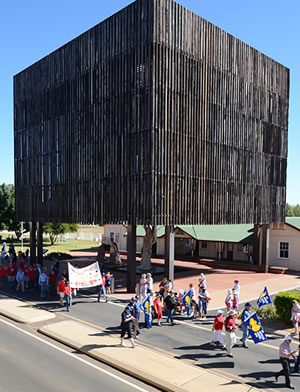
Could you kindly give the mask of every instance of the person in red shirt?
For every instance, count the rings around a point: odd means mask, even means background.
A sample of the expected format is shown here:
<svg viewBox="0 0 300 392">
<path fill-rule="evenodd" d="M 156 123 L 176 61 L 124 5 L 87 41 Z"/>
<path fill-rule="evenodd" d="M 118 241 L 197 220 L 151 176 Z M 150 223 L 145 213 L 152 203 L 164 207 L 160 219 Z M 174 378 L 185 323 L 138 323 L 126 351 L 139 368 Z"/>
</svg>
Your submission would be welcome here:
<svg viewBox="0 0 300 392">
<path fill-rule="evenodd" d="M 35 278 L 35 271 L 33 267 L 31 266 L 29 266 L 28 271 L 28 282 L 29 290 L 32 291 L 34 290 Z"/>
<path fill-rule="evenodd" d="M 66 306 L 68 313 L 69 311 L 72 300 L 71 292 L 70 287 L 68 282 L 66 282 L 65 287 L 64 295 L 66 300 Z"/>
<path fill-rule="evenodd" d="M 60 301 L 61 306 L 64 306 L 64 302 L 65 288 L 65 278 L 62 276 L 60 281 L 58 282 L 57 287 L 57 294 L 59 295 Z"/>
<path fill-rule="evenodd" d="M 51 271 L 48 277 L 50 286 L 50 290 L 51 294 L 55 294 L 56 284 L 57 277 L 55 271 L 51 270 Z"/>
<path fill-rule="evenodd" d="M 13 288 L 14 282 L 15 282 L 16 272 L 17 267 L 16 264 L 11 264 L 8 269 L 8 277 L 9 287 L 12 288 Z"/>
<path fill-rule="evenodd" d="M 6 276 L 6 270 L 4 266 L 2 265 L 0 268 L 0 289 L 3 289 L 4 287 L 5 280 Z"/>
<path fill-rule="evenodd" d="M 28 286 L 29 278 L 28 279 L 29 268 L 26 266 L 24 266 L 25 283 L 26 288 L 28 288 L 29 284 Z"/>
<path fill-rule="evenodd" d="M 155 317 L 158 321 L 158 326 L 162 327 L 161 326 L 161 322 L 163 314 L 162 313 L 163 305 L 162 300 L 162 296 L 159 295 L 161 294 L 157 294 L 156 296 L 153 304 L 155 312 L 154 313 L 154 319 Z"/>
<path fill-rule="evenodd" d="M 23 271 L 24 273 L 25 266 L 25 262 L 22 256 L 19 258 L 19 264 L 18 262 L 19 268 L 21 268 Z"/>
<path fill-rule="evenodd" d="M 235 333 L 236 329 L 236 322 L 235 320 L 237 316 L 237 312 L 234 310 L 232 310 L 227 313 L 227 316 L 225 320 L 225 343 L 228 357 L 233 357 L 232 352 L 232 348 L 236 342 L 236 337 Z"/>
<path fill-rule="evenodd" d="M 223 312 L 222 310 L 218 310 L 217 312 L 217 316 L 215 317 L 214 324 L 212 331 L 213 331 L 213 336 L 212 340 L 210 344 L 213 346 L 217 346 L 215 342 L 219 342 L 221 345 L 223 350 L 224 348 L 225 350 L 224 339 L 222 334 L 222 330 L 224 325 Z"/>
</svg>

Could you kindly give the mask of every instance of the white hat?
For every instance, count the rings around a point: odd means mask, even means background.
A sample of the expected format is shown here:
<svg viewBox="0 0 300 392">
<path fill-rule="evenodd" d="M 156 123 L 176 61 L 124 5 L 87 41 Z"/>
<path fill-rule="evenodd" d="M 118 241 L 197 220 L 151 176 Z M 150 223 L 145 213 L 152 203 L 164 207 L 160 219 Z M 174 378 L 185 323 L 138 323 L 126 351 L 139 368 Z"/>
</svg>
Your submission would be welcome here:
<svg viewBox="0 0 300 392">
<path fill-rule="evenodd" d="M 235 315 L 238 313 L 234 310 L 230 310 L 227 314 L 227 316 Z"/>
<path fill-rule="evenodd" d="M 230 293 L 233 291 L 230 289 L 228 289 L 227 292 Z"/>
<path fill-rule="evenodd" d="M 221 310 L 218 310 L 217 313 L 218 314 L 222 314 L 225 313 Z"/>
<path fill-rule="evenodd" d="M 284 340 L 288 340 L 292 341 L 293 339 L 290 335 L 286 335 L 284 338 Z"/>
</svg>

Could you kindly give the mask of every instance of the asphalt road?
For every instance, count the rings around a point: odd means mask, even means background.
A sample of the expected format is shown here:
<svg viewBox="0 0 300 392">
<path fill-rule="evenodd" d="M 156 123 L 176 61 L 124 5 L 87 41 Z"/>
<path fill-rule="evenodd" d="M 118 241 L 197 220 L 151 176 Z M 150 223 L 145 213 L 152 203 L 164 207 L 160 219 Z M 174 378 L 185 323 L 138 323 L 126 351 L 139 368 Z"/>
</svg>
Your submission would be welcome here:
<svg viewBox="0 0 300 392">
<path fill-rule="evenodd" d="M 176 324 L 173 328 L 164 321 L 161 328 L 155 325 L 150 329 L 141 328 L 139 339 L 143 344 L 158 348 L 173 353 L 178 359 L 192 362 L 194 365 L 210 369 L 214 369 L 221 373 L 265 390 L 286 390 L 284 384 L 284 377 L 280 378 L 278 383 L 274 382 L 273 373 L 281 369 L 278 358 L 278 348 L 283 339 L 277 336 L 268 336 L 268 341 L 256 345 L 249 340 L 249 349 L 242 348 L 238 339 L 238 346 L 233 349 L 234 359 L 227 357 L 225 352 L 209 345 L 212 334 L 211 330 L 215 313 L 209 312 L 207 320 L 197 321 L 188 320 L 182 316 L 176 316 Z M 121 313 L 128 301 L 118 300 L 112 297 L 109 303 L 96 303 L 96 295 L 81 291 L 80 297 L 75 299 L 70 313 L 65 312 L 65 308 L 60 308 L 56 297 L 42 302 L 38 295 L 25 293 L 26 298 L 51 311 L 56 312 L 67 318 L 80 319 L 101 327 L 111 334 L 120 334 L 120 321 Z M 300 374 L 292 374 L 291 380 L 296 389 L 300 391 Z M 238 329 L 237 335 L 241 338 L 241 333 Z M 292 347 L 297 348 L 297 344 L 293 343 Z M 15 292 L 10 292 L 15 295 Z"/>
<path fill-rule="evenodd" d="M 9 320 L 0 316 L 0 334 L 1 338 L 0 353 L 0 371 L 1 377 L 0 392 L 68 392 L 105 391 L 128 392 L 153 392 L 157 390 L 119 372 L 50 339 L 39 334 L 33 329 Z"/>
</svg>

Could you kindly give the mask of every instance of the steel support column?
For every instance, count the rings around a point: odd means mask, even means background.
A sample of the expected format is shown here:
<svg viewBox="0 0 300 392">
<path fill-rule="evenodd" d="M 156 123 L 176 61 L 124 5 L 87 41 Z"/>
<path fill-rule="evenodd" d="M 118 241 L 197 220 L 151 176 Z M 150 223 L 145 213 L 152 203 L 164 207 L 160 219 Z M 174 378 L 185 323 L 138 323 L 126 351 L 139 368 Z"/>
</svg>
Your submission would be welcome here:
<svg viewBox="0 0 300 392">
<path fill-rule="evenodd" d="M 30 229 L 30 264 L 32 265 L 36 264 L 36 222 L 31 222 L 29 223 Z"/>
<path fill-rule="evenodd" d="M 127 228 L 127 292 L 132 293 L 134 293 L 136 288 L 136 226 L 134 225 L 128 225 Z"/>
<path fill-rule="evenodd" d="M 172 226 L 166 226 L 165 229 L 165 268 L 164 273 L 165 271 L 165 276 L 173 282 L 174 280 L 174 252 L 175 246 L 174 227 Z"/>
<path fill-rule="evenodd" d="M 37 257 L 38 263 L 42 265 L 43 263 L 43 223 L 39 222 L 37 224 Z"/>
</svg>

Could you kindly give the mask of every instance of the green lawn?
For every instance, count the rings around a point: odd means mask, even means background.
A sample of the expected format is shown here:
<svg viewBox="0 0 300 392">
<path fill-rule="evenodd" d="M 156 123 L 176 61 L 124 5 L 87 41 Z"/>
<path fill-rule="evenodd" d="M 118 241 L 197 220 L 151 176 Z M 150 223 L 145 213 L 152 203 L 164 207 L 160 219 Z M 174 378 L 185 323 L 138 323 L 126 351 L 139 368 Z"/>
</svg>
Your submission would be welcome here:
<svg viewBox="0 0 300 392">
<path fill-rule="evenodd" d="M 49 239 L 44 236 L 43 245 L 43 249 L 48 249 L 48 253 L 55 252 L 62 252 L 67 253 L 71 251 L 97 251 L 99 245 L 96 241 L 82 240 L 66 240 L 66 242 L 58 242 L 51 246 Z M 16 251 L 21 250 L 21 241 L 19 241 L 14 237 L 13 241 Z M 25 251 L 29 246 L 29 238 L 24 238 L 23 243 L 23 250 Z M 2 241 L 0 241 L 1 245 L 9 236 L 11 239 L 11 236 L 3 235 L 2 233 Z"/>
</svg>

